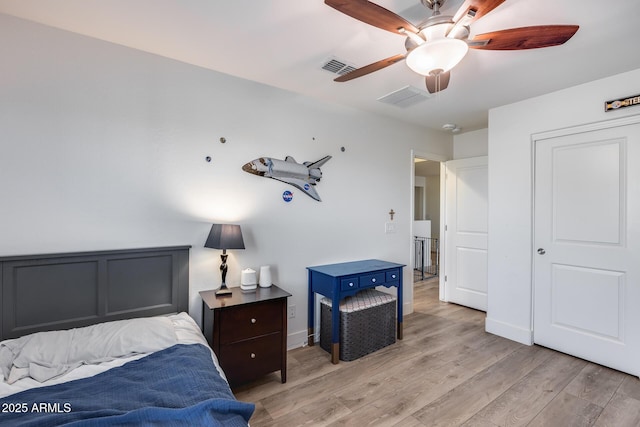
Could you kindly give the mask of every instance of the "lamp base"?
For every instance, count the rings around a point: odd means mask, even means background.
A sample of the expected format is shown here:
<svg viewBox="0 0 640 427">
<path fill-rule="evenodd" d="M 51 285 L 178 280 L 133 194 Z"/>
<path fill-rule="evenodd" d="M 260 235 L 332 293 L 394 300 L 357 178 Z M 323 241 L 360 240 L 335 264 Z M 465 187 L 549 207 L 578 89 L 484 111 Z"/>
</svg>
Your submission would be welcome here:
<svg viewBox="0 0 640 427">
<path fill-rule="evenodd" d="M 220 289 L 216 291 L 215 295 L 217 296 L 215 297 L 221 297 L 230 296 L 233 294 L 232 293 L 231 289 L 227 288 L 226 284 L 223 283 Z"/>
</svg>

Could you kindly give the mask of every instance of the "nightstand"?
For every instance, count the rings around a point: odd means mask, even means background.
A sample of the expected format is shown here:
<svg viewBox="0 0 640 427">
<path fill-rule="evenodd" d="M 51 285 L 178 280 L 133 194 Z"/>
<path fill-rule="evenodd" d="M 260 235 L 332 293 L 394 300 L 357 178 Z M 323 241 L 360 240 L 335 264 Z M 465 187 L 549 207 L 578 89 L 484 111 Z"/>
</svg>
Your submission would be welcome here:
<svg viewBox="0 0 640 427">
<path fill-rule="evenodd" d="M 287 299 L 291 294 L 274 285 L 267 288 L 259 288 L 255 291 L 246 293 L 237 288 L 231 288 L 232 295 L 224 297 L 216 297 L 215 290 L 199 292 L 203 302 L 202 308 L 203 332 L 209 344 L 213 349 L 230 384 L 236 385 L 254 380 L 263 375 L 280 370 L 282 383 L 286 383 L 287 337 Z"/>
</svg>

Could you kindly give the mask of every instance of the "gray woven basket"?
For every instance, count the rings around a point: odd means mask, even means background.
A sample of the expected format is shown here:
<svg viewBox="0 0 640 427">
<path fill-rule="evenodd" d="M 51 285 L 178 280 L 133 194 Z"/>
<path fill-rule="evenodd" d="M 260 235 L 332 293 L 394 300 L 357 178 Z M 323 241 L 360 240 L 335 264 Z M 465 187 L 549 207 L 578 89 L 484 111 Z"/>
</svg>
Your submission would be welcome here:
<svg viewBox="0 0 640 427">
<path fill-rule="evenodd" d="M 394 343 L 396 339 L 396 299 L 391 295 L 372 289 L 368 289 L 357 294 L 353 297 L 346 297 L 340 307 L 340 340 L 339 359 L 345 361 L 351 361 L 373 352 Z M 324 297 L 321 301 L 321 313 L 320 346 L 326 351 L 330 352 L 331 345 L 332 313 L 331 300 Z M 345 311 L 344 302 L 350 303 L 352 311 Z M 355 298 L 349 302 L 347 298 Z M 372 298 L 376 302 L 371 303 Z"/>
</svg>

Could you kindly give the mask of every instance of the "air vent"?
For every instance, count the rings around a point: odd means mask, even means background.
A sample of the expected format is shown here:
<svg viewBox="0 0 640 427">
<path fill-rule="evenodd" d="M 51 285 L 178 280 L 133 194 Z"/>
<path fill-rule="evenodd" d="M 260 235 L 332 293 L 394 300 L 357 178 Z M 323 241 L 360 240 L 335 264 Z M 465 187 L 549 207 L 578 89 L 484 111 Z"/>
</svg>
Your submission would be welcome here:
<svg viewBox="0 0 640 427">
<path fill-rule="evenodd" d="M 407 86 L 376 99 L 379 101 L 388 104 L 403 108 L 411 106 L 430 98 L 432 96 L 428 92 L 412 86 Z"/>
<path fill-rule="evenodd" d="M 322 69 L 339 75 L 343 75 L 356 69 L 355 67 L 335 58 L 331 58 L 326 61 L 322 67 Z"/>
</svg>

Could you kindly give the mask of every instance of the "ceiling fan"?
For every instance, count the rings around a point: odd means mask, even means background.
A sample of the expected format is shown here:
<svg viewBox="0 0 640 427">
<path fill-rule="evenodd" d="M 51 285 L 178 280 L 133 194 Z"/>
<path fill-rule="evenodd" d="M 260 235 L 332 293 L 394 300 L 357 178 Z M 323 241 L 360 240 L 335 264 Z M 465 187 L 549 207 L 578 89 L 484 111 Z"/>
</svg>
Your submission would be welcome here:
<svg viewBox="0 0 640 427">
<path fill-rule="evenodd" d="M 576 25 L 548 25 L 513 28 L 476 35 L 469 40 L 470 25 L 502 4 L 506 0 L 465 0 L 454 16 L 440 15 L 440 9 L 446 0 L 420 0 L 423 5 L 433 10 L 432 16 L 416 27 L 400 16 L 368 0 L 325 0 L 325 4 L 353 18 L 387 31 L 406 36 L 405 46 L 407 53 L 398 54 L 354 70 L 333 80 L 337 82 L 345 82 L 374 72 L 396 63 L 404 59 L 411 70 L 425 77 L 427 90 L 432 94 L 447 88 L 450 78 L 450 70 L 462 60 L 469 48 L 491 50 L 518 50 L 540 48 L 561 45 L 571 38 L 580 27 Z"/>
</svg>

